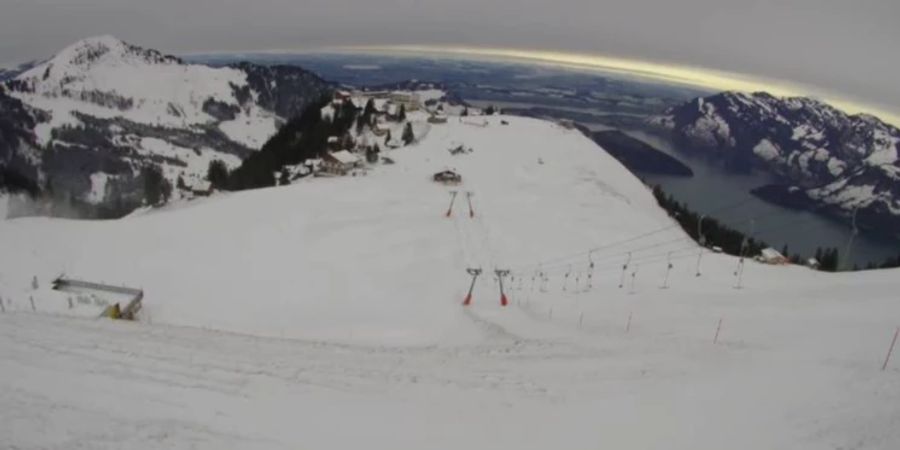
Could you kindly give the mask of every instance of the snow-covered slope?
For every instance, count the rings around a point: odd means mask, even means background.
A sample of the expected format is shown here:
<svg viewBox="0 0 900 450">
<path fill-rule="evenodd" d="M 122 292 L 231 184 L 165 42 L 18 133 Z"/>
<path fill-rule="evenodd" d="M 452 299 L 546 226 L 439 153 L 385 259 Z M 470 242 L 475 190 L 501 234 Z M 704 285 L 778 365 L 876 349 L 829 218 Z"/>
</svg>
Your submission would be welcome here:
<svg viewBox="0 0 900 450">
<path fill-rule="evenodd" d="M 689 147 L 724 159 L 729 166 L 742 170 L 755 166 L 764 167 L 784 179 L 786 184 L 798 187 L 807 196 L 806 203 L 837 215 L 848 215 L 852 209 L 859 207 L 867 224 L 889 234 L 900 222 L 900 130 L 869 115 L 848 115 L 828 105 L 809 98 L 779 98 L 763 93 L 750 94 L 727 92 L 703 98 L 698 98 L 670 110 L 664 115 L 652 118 L 651 122 L 671 131 Z"/>
<path fill-rule="evenodd" d="M 698 249 L 655 203 L 648 189 L 612 158 L 577 131 L 527 118 L 497 116 L 459 119 L 433 125 L 417 144 L 386 153 L 396 164 L 376 166 L 363 177 L 305 179 L 288 186 L 221 195 L 104 223 L 28 217 L 0 222 L 0 257 L 0 292 L 7 312 L 0 315 L 0 402 L 0 434 L 15 447 L 192 448 L 584 448 L 598 445 L 629 449 L 892 448 L 900 437 L 898 365 L 878 371 L 899 314 L 894 270 L 832 275 L 797 267 L 776 267 L 747 262 L 742 289 L 734 289 L 737 259 L 722 254 L 704 254 L 696 277 Z M 139 324 L 72 318 L 94 307 L 48 288 L 49 280 L 63 272 L 72 277 L 144 288 L 146 294 Z M 469 284 L 466 267 L 482 267 L 471 307 L 460 306 Z M 454 168 L 464 179 L 454 188 L 433 183 L 433 173 Z M 493 269 L 511 269 L 505 284 L 511 305 L 503 309 Z M 445 217 L 453 189 L 459 192 L 450 218 Z M 454 156 L 448 150 L 462 145 L 474 151 Z M 674 268 L 661 290 L 670 257 Z M 472 218 L 465 192 L 472 192 Z"/>
<path fill-rule="evenodd" d="M 48 60 L 25 71 L 6 83 L 10 94 L 29 107 L 38 121 L 33 131 L 35 144 L 42 149 L 42 181 L 91 203 L 113 202 L 140 195 L 139 183 L 134 182 L 142 166 L 159 165 L 174 186 L 180 176 L 188 188 L 201 188 L 206 165 L 211 159 L 220 159 L 233 168 L 245 157 L 262 146 L 281 124 L 328 91 L 328 85 L 316 76 L 297 67 L 262 67 L 246 64 L 218 68 L 186 63 L 175 57 L 129 44 L 110 36 L 100 36 L 76 42 Z M 107 180 L 100 185 L 92 181 L 100 178 Z"/>
<path fill-rule="evenodd" d="M 111 280 L 148 289 L 147 311 L 156 321 L 184 325 L 199 325 L 247 333 L 374 342 L 439 343 L 444 336 L 472 336 L 453 331 L 468 321 L 457 307 L 466 284 L 465 266 L 481 266 L 487 269 L 574 250 L 668 222 L 645 187 L 581 134 L 535 120 L 515 119 L 515 126 L 500 126 L 497 118 L 479 118 L 493 123 L 486 128 L 459 122 L 432 127 L 422 143 L 388 153 L 397 163 L 378 167 L 367 176 L 345 179 L 310 179 L 285 188 L 257 190 L 197 201 L 189 205 L 111 222 L 74 222 L 38 218 L 3 222 L 3 247 L 26 258 L 33 248 L 46 248 L 37 259 L 8 266 L 0 263 L 0 272 L 30 282 L 32 273 L 44 281 L 60 273 L 91 279 Z M 474 192 L 475 220 L 463 216 L 468 208 L 462 196 L 456 204 L 456 219 L 442 217 L 451 199 L 446 187 L 431 182 L 432 174 L 447 168 L 457 168 L 465 180 L 460 189 Z M 579 215 L 559 224 L 550 237 L 544 224 L 530 219 L 536 214 L 568 215 L 573 210 Z M 475 149 L 473 154 L 453 156 L 447 150 L 462 143 Z M 602 230 L 584 226 L 611 215 L 619 217 Z M 481 212 L 491 209 L 491 222 Z"/>
</svg>

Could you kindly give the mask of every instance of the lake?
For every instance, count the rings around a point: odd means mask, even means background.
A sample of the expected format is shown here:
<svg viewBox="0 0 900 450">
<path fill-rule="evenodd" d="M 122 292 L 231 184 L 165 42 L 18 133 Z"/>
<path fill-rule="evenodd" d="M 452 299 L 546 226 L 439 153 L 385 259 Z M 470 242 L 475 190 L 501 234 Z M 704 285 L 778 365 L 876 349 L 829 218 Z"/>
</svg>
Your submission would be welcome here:
<svg viewBox="0 0 900 450">
<path fill-rule="evenodd" d="M 635 130 L 622 130 L 627 133 L 682 161 L 694 171 L 694 178 L 641 174 L 641 178 L 651 185 L 659 184 L 668 193 L 674 196 L 677 200 L 688 204 L 689 208 L 701 214 L 709 214 L 729 226 L 754 235 L 780 251 L 786 243 L 791 254 L 797 253 L 804 257 L 814 256 L 817 247 L 837 247 L 843 260 L 850 232 L 850 226 L 813 213 L 784 208 L 764 201 L 750 194 L 751 189 L 776 181 L 764 174 L 735 174 L 729 173 L 704 159 L 679 150 L 670 140 L 657 135 Z M 849 262 L 863 268 L 870 262 L 881 262 L 900 253 L 900 243 L 862 234 L 854 240 Z M 591 129 L 601 130 L 609 127 L 587 124 Z M 716 212 L 724 206 L 739 204 L 740 206 Z"/>
</svg>

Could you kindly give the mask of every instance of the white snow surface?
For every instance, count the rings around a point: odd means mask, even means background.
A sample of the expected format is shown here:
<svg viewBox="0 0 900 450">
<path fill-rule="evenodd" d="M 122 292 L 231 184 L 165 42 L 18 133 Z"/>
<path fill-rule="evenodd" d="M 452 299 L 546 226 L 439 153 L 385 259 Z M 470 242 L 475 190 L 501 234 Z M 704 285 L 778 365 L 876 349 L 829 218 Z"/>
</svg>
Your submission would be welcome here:
<svg viewBox="0 0 900 450">
<path fill-rule="evenodd" d="M 260 109 L 254 106 L 247 111 L 243 111 L 233 120 L 220 123 L 218 128 L 231 140 L 252 149 L 260 149 L 278 130 L 278 117 L 271 113 Z"/>
<path fill-rule="evenodd" d="M 625 449 L 806 449 L 839 448 L 895 449 L 900 439 L 900 361 L 879 370 L 900 314 L 897 271 L 833 274 L 747 262 L 742 289 L 734 289 L 737 259 L 721 254 L 703 254 L 700 277 L 696 276 L 697 248 L 656 205 L 647 187 L 580 133 L 534 119 L 494 116 L 485 128 L 455 121 L 432 127 L 419 143 L 387 153 L 397 164 L 377 167 L 364 177 L 311 179 L 288 186 L 223 195 L 102 223 L 31 217 L 0 221 L 0 293 L 7 311 L 0 316 L 0 437 L 10 448 L 209 448 L 526 449 L 607 447 Z M 49 289 L 49 280 L 63 272 L 72 277 L 145 288 L 145 307 L 137 324 L 70 316 L 65 295 Z M 451 188 L 471 193 L 475 217 L 470 219 L 464 194 L 457 197 L 452 218 L 444 218 L 452 189 L 430 181 L 431 175 L 449 166 L 461 173 L 464 184 Z M 586 290 L 587 248 L 620 241 L 655 230 L 663 231 L 594 252 L 593 289 Z M 502 309 L 492 269 L 510 267 L 518 279 L 505 281 L 511 305 Z M 470 308 L 460 306 L 469 284 L 465 267 L 483 267 Z M 550 278 L 544 287 L 531 288 L 531 277 L 541 259 Z M 668 289 L 660 289 L 669 250 L 674 258 Z M 452 157 L 446 149 L 461 142 L 475 152 Z M 626 254 L 633 256 L 624 288 L 618 287 Z"/>
<path fill-rule="evenodd" d="M 341 163 L 346 164 L 354 164 L 360 162 L 360 158 L 354 154 L 346 150 L 341 150 L 336 152 L 330 153 L 334 158 Z"/>
<path fill-rule="evenodd" d="M 778 148 L 768 139 L 761 139 L 759 143 L 755 146 L 753 150 L 756 155 L 766 160 L 773 160 L 781 156 Z"/>
<path fill-rule="evenodd" d="M 846 168 L 846 163 L 836 158 L 832 157 L 827 161 L 827 166 L 830 173 L 835 176 L 838 176 L 842 174 Z"/>
<path fill-rule="evenodd" d="M 107 182 L 109 178 L 109 175 L 103 172 L 96 172 L 90 175 L 92 190 L 88 193 L 87 200 L 88 201 L 95 204 L 101 203 L 106 197 Z"/>
<path fill-rule="evenodd" d="M 218 152 L 210 148 L 206 147 L 195 150 L 177 146 L 165 140 L 149 137 L 139 138 L 138 146 L 134 146 L 140 154 L 157 155 L 180 161 L 181 165 L 166 161 L 158 164 L 164 176 L 174 186 L 180 176 L 188 187 L 196 189 L 203 189 L 208 186 L 206 175 L 209 165 L 213 160 L 223 161 L 230 170 L 239 167 L 242 159 L 234 155 L 222 152 Z"/>
<path fill-rule="evenodd" d="M 729 125 L 718 113 L 714 104 L 706 102 L 705 103 L 701 97 L 698 101 L 698 108 L 702 115 L 693 123 L 687 127 L 686 132 L 694 136 L 705 144 L 711 146 L 727 143 L 734 143 Z"/>
</svg>

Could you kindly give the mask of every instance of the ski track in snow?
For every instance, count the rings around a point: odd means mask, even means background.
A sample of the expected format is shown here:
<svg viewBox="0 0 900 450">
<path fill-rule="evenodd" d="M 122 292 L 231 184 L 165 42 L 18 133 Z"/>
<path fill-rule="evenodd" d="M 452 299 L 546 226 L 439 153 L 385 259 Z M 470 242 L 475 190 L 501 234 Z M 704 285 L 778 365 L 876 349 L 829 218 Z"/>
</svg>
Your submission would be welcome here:
<svg viewBox="0 0 900 450">
<path fill-rule="evenodd" d="M 17 258 L 0 258 L 0 292 L 7 310 L 0 317 L 0 439 L 9 448 L 105 449 L 200 448 L 532 449 L 606 447 L 629 449 L 895 449 L 900 439 L 900 354 L 885 372 L 878 371 L 900 313 L 895 270 L 826 275 L 799 267 L 773 267 L 747 262 L 744 289 L 734 289 L 734 257 L 705 253 L 700 277 L 695 277 L 695 252 L 674 262 L 669 289 L 659 289 L 666 261 L 641 261 L 634 287 L 618 288 L 623 251 L 661 244 L 634 254 L 636 260 L 685 246 L 677 229 L 597 253 L 593 289 L 585 289 L 586 254 L 548 268 L 549 283 L 529 281 L 537 266 L 521 265 L 638 235 L 671 223 L 642 184 L 578 133 L 530 119 L 504 117 L 511 125 L 480 127 L 452 123 L 433 127 L 421 143 L 390 153 L 398 162 L 357 178 L 313 180 L 286 187 L 225 195 L 110 222 L 19 219 L 0 222 L 0 247 Z M 66 309 L 66 295 L 47 289 L 48 280 L 64 269 L 89 278 L 142 286 L 148 291 L 141 323 L 98 320 L 88 304 Z M 449 190 L 428 180 L 432 172 L 454 166 L 465 178 L 451 218 L 443 217 Z M 502 309 L 493 270 L 510 264 L 525 282 L 506 285 L 510 305 Z M 482 267 L 471 307 L 460 306 L 468 286 L 465 267 Z M 454 141 L 475 147 L 473 154 L 451 158 L 446 150 Z M 465 191 L 473 191 L 474 218 L 469 217 Z M 724 323 L 717 345 L 711 342 L 719 319 Z M 30 286 L 34 273 L 41 281 L 37 290 Z M 562 291 L 569 264 L 573 275 Z"/>
</svg>

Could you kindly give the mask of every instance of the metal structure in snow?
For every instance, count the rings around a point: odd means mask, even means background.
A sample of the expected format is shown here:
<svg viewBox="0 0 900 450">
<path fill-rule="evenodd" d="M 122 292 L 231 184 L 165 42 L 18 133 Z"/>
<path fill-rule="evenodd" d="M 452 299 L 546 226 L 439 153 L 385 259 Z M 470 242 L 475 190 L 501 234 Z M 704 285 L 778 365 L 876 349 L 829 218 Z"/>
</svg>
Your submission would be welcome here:
<svg viewBox="0 0 900 450">
<path fill-rule="evenodd" d="M 505 294 L 503 281 L 505 277 L 509 275 L 510 271 L 508 270 L 504 270 L 496 269 L 495 272 L 499 283 L 499 287 L 501 296 L 500 301 L 502 307 L 508 306 L 508 300 Z"/>
<path fill-rule="evenodd" d="M 667 257 L 667 263 L 666 271 L 663 283 L 661 287 L 661 289 L 668 289 L 668 281 L 670 273 L 673 268 L 673 264 L 671 262 L 671 258 L 672 252 L 668 252 Z"/>
<path fill-rule="evenodd" d="M 596 250 L 590 250 L 588 253 L 588 257 L 589 261 L 587 279 L 587 285 L 586 290 L 592 290 L 593 279 L 594 267 L 594 262 L 592 258 L 592 253 Z"/>
<path fill-rule="evenodd" d="M 456 196 L 457 198 L 458 192 L 456 191 L 450 191 L 451 195 L 451 201 L 445 216 L 449 218 L 452 214 L 452 210 L 455 202 Z"/>
<path fill-rule="evenodd" d="M 700 278 L 701 274 L 700 267 L 703 254 L 703 250 L 706 244 L 706 239 L 702 231 L 702 223 L 706 216 L 702 215 L 698 222 L 698 238 L 700 245 L 696 267 L 696 272 L 695 276 Z"/>
<path fill-rule="evenodd" d="M 635 268 L 631 275 L 631 279 L 630 294 L 634 294 L 635 292 L 635 287 L 636 275 L 638 271 L 638 267 L 635 267 Z"/>
<path fill-rule="evenodd" d="M 479 268 L 480 269 L 472 268 L 467 268 L 466 270 L 469 275 L 472 276 L 472 279 L 468 293 L 464 300 L 463 305 L 468 306 L 471 304 L 473 292 L 476 281 L 478 277 L 483 271 Z"/>
<path fill-rule="evenodd" d="M 859 233 L 857 225 L 857 214 L 860 206 L 858 204 L 853 210 L 851 218 L 851 231 L 843 258 L 844 262 L 842 266 L 844 270 L 849 270 L 851 262 L 850 257 L 852 250 L 853 243 L 856 237 Z"/>
<path fill-rule="evenodd" d="M 748 237 L 745 236 L 743 239 L 741 244 L 738 265 L 735 271 L 736 280 L 735 289 L 742 289 L 742 283 L 743 275 L 745 267 L 745 259 L 746 249 L 749 243 L 748 241 Z M 751 220 L 751 231 L 750 236 L 753 236 L 755 232 L 755 220 Z"/>
<path fill-rule="evenodd" d="M 625 278 L 632 256 L 631 252 L 629 252 L 625 263 L 623 266 L 622 272 L 619 285 L 620 290 L 624 285 Z"/>
</svg>

